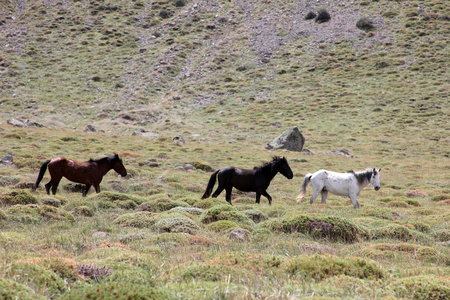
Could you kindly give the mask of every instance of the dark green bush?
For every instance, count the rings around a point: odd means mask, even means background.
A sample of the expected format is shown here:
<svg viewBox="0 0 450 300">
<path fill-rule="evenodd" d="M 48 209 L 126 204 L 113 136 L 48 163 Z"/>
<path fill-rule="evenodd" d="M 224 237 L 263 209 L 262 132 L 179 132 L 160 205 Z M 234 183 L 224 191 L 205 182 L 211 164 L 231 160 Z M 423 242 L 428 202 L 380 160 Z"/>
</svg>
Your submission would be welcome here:
<svg viewBox="0 0 450 300">
<path fill-rule="evenodd" d="M 358 29 L 366 31 L 371 31 L 375 29 L 375 27 L 372 20 L 367 17 L 362 17 L 357 21 L 356 26 Z"/>
<path fill-rule="evenodd" d="M 328 22 L 331 18 L 331 16 L 327 10 L 323 8 L 322 8 L 317 11 L 317 15 L 315 19 L 315 22 L 320 23 L 318 24 Z"/>
</svg>

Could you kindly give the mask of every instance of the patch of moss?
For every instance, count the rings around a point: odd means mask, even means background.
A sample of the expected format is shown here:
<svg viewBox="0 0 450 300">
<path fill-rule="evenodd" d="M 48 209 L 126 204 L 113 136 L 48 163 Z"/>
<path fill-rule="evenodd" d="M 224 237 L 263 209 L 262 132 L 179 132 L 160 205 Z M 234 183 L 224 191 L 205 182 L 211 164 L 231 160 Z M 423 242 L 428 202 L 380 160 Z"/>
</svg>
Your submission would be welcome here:
<svg viewBox="0 0 450 300">
<path fill-rule="evenodd" d="M 47 205 L 42 205 L 37 208 L 37 209 L 39 213 L 43 218 L 43 219 L 48 221 L 55 220 L 65 220 L 70 222 L 74 222 L 75 220 L 74 216 L 70 213 L 63 209 L 62 209 Z"/>
<path fill-rule="evenodd" d="M 202 223 L 207 224 L 221 220 L 226 220 L 233 221 L 239 223 L 247 224 L 254 223 L 242 212 L 237 210 L 235 207 L 228 204 L 223 204 L 225 205 L 220 205 L 214 206 L 204 211 L 201 216 L 200 219 Z"/>
<path fill-rule="evenodd" d="M 419 275 L 415 276 L 403 278 L 391 283 L 390 287 L 395 291 L 395 296 L 400 298 L 413 299 L 417 300 L 422 299 L 436 300 L 441 299 L 450 299 L 450 286 L 448 278 L 433 276 L 435 275 Z"/>
<path fill-rule="evenodd" d="M 282 218 L 263 222 L 260 226 L 264 228 L 268 228 L 274 231 L 289 233 L 298 232 L 321 238 L 329 238 L 332 240 L 341 241 L 349 243 L 353 243 L 363 237 L 367 237 L 368 235 L 367 231 L 356 224 L 353 221 L 338 217 L 328 217 L 330 216 L 319 217 L 304 215 L 297 215 L 295 216 Z"/>
<path fill-rule="evenodd" d="M 154 212 L 161 212 L 169 210 L 176 207 L 190 207 L 190 205 L 182 201 L 169 199 L 169 198 L 164 197 L 156 200 L 146 202 L 141 204 L 139 207 L 140 210 Z"/>
<path fill-rule="evenodd" d="M 442 195 L 438 195 L 431 197 L 432 202 L 433 201 L 441 201 L 443 200 L 450 199 L 450 195 L 448 194 L 440 194 Z"/>
<path fill-rule="evenodd" d="M 94 212 L 90 207 L 83 205 L 75 208 L 75 214 L 82 216 L 91 217 L 94 215 Z"/>
<path fill-rule="evenodd" d="M 183 217 L 168 217 L 170 218 L 165 218 L 160 220 L 154 224 L 154 227 L 158 230 L 164 232 L 168 232 L 181 233 L 196 234 L 200 229 L 191 219 Z"/>
<path fill-rule="evenodd" d="M 107 282 L 103 283 L 97 284 L 79 289 L 72 289 L 60 298 L 64 300 L 93 299 L 164 299 L 168 300 L 173 299 L 177 299 L 176 295 L 170 291 L 164 288 L 150 288 L 146 285 L 127 283 L 119 283 L 115 282 L 113 283 Z"/>
<path fill-rule="evenodd" d="M 245 215 L 256 223 L 260 223 L 260 222 L 268 220 L 268 218 L 269 218 L 267 214 L 261 211 L 254 209 L 251 209 L 249 210 L 242 211 Z"/>
<path fill-rule="evenodd" d="M 378 208 L 368 208 L 368 209 L 363 211 L 361 215 L 364 216 L 368 216 L 375 217 L 388 220 L 394 220 L 393 213 L 390 209 Z"/>
<path fill-rule="evenodd" d="M 195 168 L 198 169 L 202 170 L 206 172 L 210 172 L 214 171 L 214 168 L 209 164 L 205 162 L 200 161 L 196 161 L 192 163 Z"/>
<path fill-rule="evenodd" d="M 0 174 L 0 186 L 4 187 L 6 186 L 15 185 L 19 183 L 20 181 L 20 177 L 16 176 L 1 176 Z"/>
<path fill-rule="evenodd" d="M 68 290 L 68 283 L 66 282 L 59 276 L 54 272 L 41 266 L 28 262 L 19 262 L 17 263 L 12 263 L 10 267 L 6 271 L 6 275 L 10 278 L 14 278 L 18 282 L 27 285 L 35 291 L 46 296 L 61 294 Z"/>
<path fill-rule="evenodd" d="M 105 191 L 98 194 L 96 194 L 90 197 L 93 201 L 95 199 L 101 202 L 103 201 L 112 202 L 116 202 L 120 201 L 121 202 L 125 202 L 130 200 L 137 204 L 141 204 L 147 200 L 143 197 L 141 197 L 133 195 L 115 192 Z"/>
<path fill-rule="evenodd" d="M 21 190 L 19 191 L 13 191 L 7 194 L 0 195 L 0 201 L 1 205 L 5 206 L 20 205 L 34 204 L 38 204 L 38 200 L 35 196 L 30 193 L 26 191 Z"/>
<path fill-rule="evenodd" d="M 200 215 L 202 214 L 204 210 L 199 208 L 193 207 L 186 207 L 178 206 L 171 209 L 172 210 L 176 210 L 182 212 L 188 213 L 192 215 Z"/>
<path fill-rule="evenodd" d="M 5 220 L 7 219 L 7 215 L 1 208 L 0 210 L 0 221 Z"/>
<path fill-rule="evenodd" d="M 34 292 L 33 290 L 24 285 L 10 279 L 0 278 L 0 299 L 10 300 L 17 299 L 43 300 L 47 299 L 47 298 Z"/>
<path fill-rule="evenodd" d="M 116 225 L 121 226 L 138 227 L 136 228 L 150 227 L 157 221 L 153 218 L 156 214 L 151 212 L 145 211 L 140 211 L 142 212 L 137 212 L 124 214 L 116 218 L 113 222 Z"/>
<path fill-rule="evenodd" d="M 371 234 L 372 239 L 381 239 L 385 238 L 394 239 L 402 241 L 417 240 L 427 240 L 426 236 L 419 232 L 410 229 L 405 226 L 397 224 L 389 224 L 389 225 L 371 230 L 370 234 Z"/>
<path fill-rule="evenodd" d="M 51 197 L 42 197 L 41 200 L 42 204 L 47 205 L 53 206 L 56 207 L 60 207 L 62 203 L 59 199 Z"/>
<path fill-rule="evenodd" d="M 230 266 L 217 264 L 193 264 L 183 269 L 178 276 L 184 281 L 214 281 L 212 282 L 221 281 L 226 281 L 230 278 L 235 279 L 235 277 L 241 276 L 246 272 L 245 270 Z"/>
<path fill-rule="evenodd" d="M 361 258 L 345 258 L 345 259 L 332 256 L 325 256 L 316 254 L 312 256 L 304 256 L 293 259 L 287 263 L 286 268 L 287 273 L 294 277 L 306 280 L 310 279 L 321 280 L 330 277 L 340 275 L 345 275 L 363 279 L 363 278 L 374 279 L 380 279 L 385 277 L 384 273 L 375 263 L 367 261 Z"/>
<path fill-rule="evenodd" d="M 208 224 L 206 228 L 213 231 L 218 232 L 225 232 L 231 229 L 239 227 L 238 226 L 238 224 L 232 221 L 226 220 L 220 220 L 222 221 L 218 221 Z"/>
<path fill-rule="evenodd" d="M 375 258 L 377 257 L 377 251 L 384 253 L 378 253 L 382 257 L 392 258 L 394 254 L 402 255 L 407 254 L 411 257 L 431 262 L 436 262 L 439 256 L 437 250 L 431 247 L 422 246 L 414 244 L 406 243 L 400 243 L 396 244 L 388 243 L 383 243 L 379 244 L 371 245 L 361 251 L 362 254 L 366 254 L 370 257 Z M 375 250 L 375 252 L 371 252 L 371 250 Z M 370 254 L 376 254 L 373 256 Z"/>
<path fill-rule="evenodd" d="M 208 209 L 214 206 L 221 205 L 229 205 L 229 204 L 226 200 L 215 198 L 208 198 L 206 199 L 198 200 L 193 206 L 203 209 Z"/>
</svg>

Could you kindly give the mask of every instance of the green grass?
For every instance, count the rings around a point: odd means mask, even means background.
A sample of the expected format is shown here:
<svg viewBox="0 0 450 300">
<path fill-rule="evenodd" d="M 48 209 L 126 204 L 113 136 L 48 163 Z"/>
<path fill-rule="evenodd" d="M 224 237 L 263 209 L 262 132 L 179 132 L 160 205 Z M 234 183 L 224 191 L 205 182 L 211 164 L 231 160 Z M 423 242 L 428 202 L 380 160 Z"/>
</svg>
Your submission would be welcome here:
<svg viewBox="0 0 450 300">
<path fill-rule="evenodd" d="M 213 6 L 201 1 L 58 1 L 51 4 L 40 0 L 21 6 L 6 0 L 0 7 L 0 156 L 13 154 L 13 165 L 0 165 L 0 297 L 36 299 L 108 297 L 115 293 L 131 297 L 202 299 L 300 298 L 305 297 L 377 299 L 447 299 L 450 276 L 449 226 L 450 170 L 448 143 L 449 88 L 448 55 L 449 11 L 444 1 L 369 1 L 343 6 L 332 0 L 326 8 L 332 19 L 321 25 L 303 18 L 310 9 L 300 2 L 272 1 L 239 6 L 237 2 L 217 1 Z M 48 197 L 43 186 L 50 179 L 48 171 L 36 192 L 29 191 L 44 161 L 61 155 L 79 162 L 119 152 L 130 175 L 123 179 L 110 170 L 101 183 L 102 193 L 85 196 L 62 188 L 70 182 L 63 178 L 56 196 Z M 224 192 L 216 199 L 200 200 L 212 171 L 229 165 L 250 169 L 271 160 L 272 155 L 287 156 L 295 179 L 276 176 L 267 190 L 274 199 L 271 207 L 263 196 L 260 206 L 255 203 L 255 194 L 233 191 L 232 207 L 226 202 Z M 366 187 L 359 196 L 361 209 L 353 209 L 349 199 L 329 194 L 327 204 L 294 203 L 304 176 L 321 168 L 337 171 L 362 170 L 368 167 L 381 167 L 381 191 Z M 297 126 L 306 138 L 305 147 L 315 154 L 264 150 L 265 144 L 291 126 Z M 250 235 L 247 242 L 235 242 L 224 235 L 235 228 L 245 228 Z M 11 127 L 8 118 L 41 123 L 44 127 Z M 367 32 L 357 29 L 356 22 L 366 16 L 376 28 Z M 346 32 L 332 32 L 339 17 L 346 22 Z M 93 125 L 98 132 L 83 132 L 86 125 Z M 172 138 L 182 136 L 186 143 L 175 143 Z M 142 136 L 132 134 L 141 128 L 147 132 Z M 336 154 L 344 149 L 351 157 Z M 195 169 L 185 171 L 186 163 Z M 313 192 L 309 186 L 306 198 Z"/>
</svg>

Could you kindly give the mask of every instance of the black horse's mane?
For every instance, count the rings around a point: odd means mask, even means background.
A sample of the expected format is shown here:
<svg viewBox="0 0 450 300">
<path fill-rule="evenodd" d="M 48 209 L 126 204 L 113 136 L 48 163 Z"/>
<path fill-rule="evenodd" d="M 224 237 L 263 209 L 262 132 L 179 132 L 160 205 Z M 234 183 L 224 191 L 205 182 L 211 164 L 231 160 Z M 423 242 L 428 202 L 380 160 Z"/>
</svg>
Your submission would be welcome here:
<svg viewBox="0 0 450 300">
<path fill-rule="evenodd" d="M 261 169 L 268 167 L 272 167 L 284 159 L 283 157 L 275 156 L 273 156 L 272 161 L 267 162 L 260 166 L 257 166 L 253 168 L 254 170 Z"/>
<path fill-rule="evenodd" d="M 360 172 L 355 172 L 354 170 L 350 170 L 346 172 L 354 175 L 357 180 L 359 184 L 363 184 L 367 181 L 371 181 L 370 180 L 373 174 L 373 170 L 370 168 Z"/>
<path fill-rule="evenodd" d="M 99 163 L 110 162 L 115 161 L 113 160 L 117 157 L 114 155 L 113 156 L 105 157 L 98 159 L 95 160 L 91 158 L 90 157 L 89 162 L 94 163 Z"/>
</svg>

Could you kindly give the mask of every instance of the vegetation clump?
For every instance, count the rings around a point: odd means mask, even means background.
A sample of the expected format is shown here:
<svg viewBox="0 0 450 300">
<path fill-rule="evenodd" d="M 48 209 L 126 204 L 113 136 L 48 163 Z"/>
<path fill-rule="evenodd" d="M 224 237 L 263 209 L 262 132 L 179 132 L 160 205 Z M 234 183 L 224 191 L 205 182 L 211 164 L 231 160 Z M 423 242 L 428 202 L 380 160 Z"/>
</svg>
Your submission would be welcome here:
<svg viewBox="0 0 450 300">
<path fill-rule="evenodd" d="M 113 222 L 115 225 L 141 228 L 146 227 L 150 227 L 156 222 L 154 218 L 156 214 L 151 212 L 143 211 L 139 211 L 141 212 L 137 212 L 124 214 L 116 218 Z"/>
<path fill-rule="evenodd" d="M 316 255 L 312 256 L 304 256 L 296 258 L 287 263 L 286 270 L 288 274 L 297 278 L 305 280 L 311 279 L 318 280 L 322 280 L 329 277 L 340 275 L 346 275 L 358 278 L 379 279 L 386 277 L 384 273 L 375 263 L 367 261 L 361 258 L 344 258 L 346 259 L 330 256 Z"/>
<path fill-rule="evenodd" d="M 97 284 L 77 289 L 72 289 L 61 298 L 62 300 L 94 299 L 164 299 L 168 300 L 173 299 L 177 299 L 175 295 L 169 291 L 163 288 L 150 288 L 146 285 L 127 283 L 105 282 L 103 283 Z"/>
<path fill-rule="evenodd" d="M 185 233 L 192 234 L 196 234 L 199 230 L 200 229 L 191 219 L 184 217 L 168 217 L 170 218 L 166 218 L 162 219 L 155 223 L 154 227 L 158 230 L 164 232 Z"/>
<path fill-rule="evenodd" d="M 33 204 L 38 204 L 38 200 L 35 196 L 30 193 L 26 191 L 20 190 L 22 191 L 13 191 L 7 194 L 0 195 L 0 202 L 2 206 L 22 205 Z"/>
<path fill-rule="evenodd" d="M 363 229 L 350 220 L 338 217 L 316 217 L 305 215 L 298 215 L 290 217 L 286 217 L 274 220 L 269 220 L 262 223 L 261 227 L 270 229 L 274 231 L 288 233 L 298 232 L 321 238 L 328 238 L 332 240 L 341 241 L 348 243 L 353 243 L 363 237 L 366 237 L 368 233 Z"/>
<path fill-rule="evenodd" d="M 250 209 L 252 210 L 246 210 L 242 212 L 245 214 L 245 215 L 256 223 L 260 223 L 260 222 L 268 220 L 269 216 L 265 213 L 255 209 Z"/>
<path fill-rule="evenodd" d="M 402 241 L 417 240 L 426 240 L 426 237 L 422 233 L 412 230 L 405 226 L 397 224 L 389 224 L 389 225 L 374 229 L 370 232 L 372 239 L 381 239 L 385 238 L 394 239 Z"/>
<path fill-rule="evenodd" d="M 225 232 L 231 229 L 239 227 L 238 226 L 238 224 L 236 222 L 227 220 L 221 220 L 209 224 L 207 225 L 207 229 L 217 232 Z"/>
<path fill-rule="evenodd" d="M 249 224 L 249 225 L 253 223 L 243 212 L 237 210 L 235 207 L 228 204 L 223 204 L 225 205 L 220 205 L 214 206 L 209 209 L 205 210 L 202 214 L 200 219 L 202 223 L 207 224 L 218 221 L 222 220 L 226 220 L 233 221 L 238 223 Z"/>
<path fill-rule="evenodd" d="M 331 16 L 327 10 L 323 8 L 322 8 L 317 11 L 317 15 L 315 19 L 315 22 L 320 24 L 323 23 L 328 22 L 331 18 Z"/>
<path fill-rule="evenodd" d="M 17 282 L 13 280 L 2 278 L 0 278 L 0 299 L 20 299 L 43 300 L 48 298 L 36 293 L 25 285 Z"/>
<path fill-rule="evenodd" d="M 432 300 L 445 299 L 450 299 L 450 290 L 449 279 L 443 277 L 428 275 L 419 275 L 410 277 L 402 278 L 392 283 L 391 287 L 394 291 L 396 296 L 401 298 L 418 300 L 421 299 L 428 299 Z"/>
<path fill-rule="evenodd" d="M 370 18 L 366 17 L 362 17 L 357 21 L 356 26 L 358 29 L 366 31 L 371 31 L 375 29 L 375 27 L 372 20 Z"/>
</svg>

